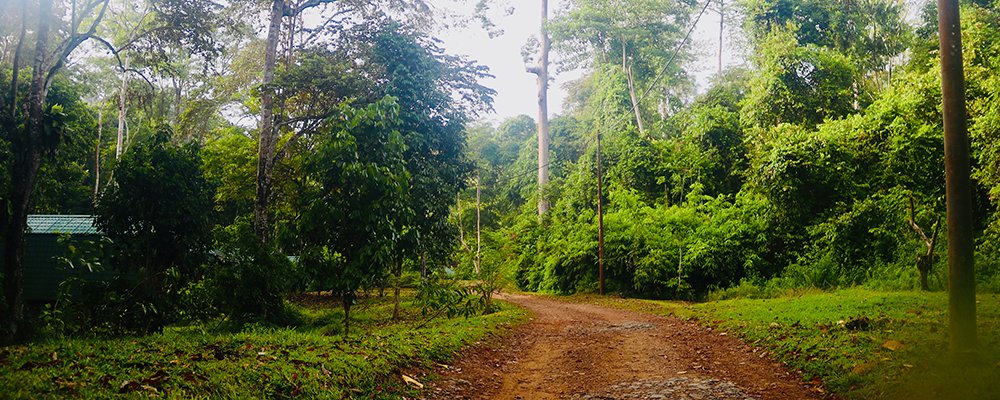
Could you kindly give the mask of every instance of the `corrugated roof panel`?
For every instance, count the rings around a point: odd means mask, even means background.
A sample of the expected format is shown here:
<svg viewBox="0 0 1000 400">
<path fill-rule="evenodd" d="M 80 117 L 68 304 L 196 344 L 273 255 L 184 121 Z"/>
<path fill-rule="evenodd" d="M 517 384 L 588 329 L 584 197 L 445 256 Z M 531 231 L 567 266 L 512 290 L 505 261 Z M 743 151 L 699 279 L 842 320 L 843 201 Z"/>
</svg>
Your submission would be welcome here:
<svg viewBox="0 0 1000 400">
<path fill-rule="evenodd" d="M 58 234 L 62 233 L 75 234 L 99 234 L 98 230 L 94 225 L 94 217 L 90 215 L 29 215 L 27 219 L 28 233 L 37 234 Z"/>
</svg>

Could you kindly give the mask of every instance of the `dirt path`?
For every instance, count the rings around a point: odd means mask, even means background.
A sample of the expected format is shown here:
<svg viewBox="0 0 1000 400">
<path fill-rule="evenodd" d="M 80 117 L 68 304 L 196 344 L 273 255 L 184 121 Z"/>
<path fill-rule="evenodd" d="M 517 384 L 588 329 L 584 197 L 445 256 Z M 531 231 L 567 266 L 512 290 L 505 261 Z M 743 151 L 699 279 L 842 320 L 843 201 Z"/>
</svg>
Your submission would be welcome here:
<svg viewBox="0 0 1000 400">
<path fill-rule="evenodd" d="M 480 345 L 467 350 L 450 366 L 442 366 L 435 372 L 442 377 L 424 391 L 428 399 L 769 399 L 806 399 L 823 398 L 822 390 L 802 383 L 796 375 L 771 360 L 763 351 L 752 348 L 723 332 L 716 331 L 679 319 L 611 309 L 595 305 L 570 303 L 526 295 L 506 295 L 505 299 L 529 309 L 534 315 L 531 321 L 494 343 Z"/>
</svg>

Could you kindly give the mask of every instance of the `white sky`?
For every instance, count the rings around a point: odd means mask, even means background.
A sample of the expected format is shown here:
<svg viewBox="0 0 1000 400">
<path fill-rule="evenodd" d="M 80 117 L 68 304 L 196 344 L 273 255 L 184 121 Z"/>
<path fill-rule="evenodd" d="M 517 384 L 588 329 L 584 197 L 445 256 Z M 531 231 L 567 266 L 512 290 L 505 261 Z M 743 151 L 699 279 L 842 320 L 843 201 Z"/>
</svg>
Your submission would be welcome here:
<svg viewBox="0 0 1000 400">
<path fill-rule="evenodd" d="M 466 55 L 484 65 L 488 66 L 496 78 L 485 80 L 484 84 L 496 90 L 495 104 L 496 114 L 486 118 L 494 123 L 509 117 L 525 114 L 535 118 L 537 114 L 537 88 L 535 75 L 526 72 L 520 50 L 531 35 L 537 36 L 540 24 L 540 3 L 536 0 L 508 0 L 494 14 L 494 22 L 506 33 L 492 40 L 476 21 L 470 22 L 468 27 L 460 29 L 455 28 L 439 32 L 436 36 L 443 41 L 443 46 L 448 53 Z M 692 37 L 692 48 L 698 55 L 697 61 L 685 67 L 698 83 L 700 93 L 707 88 L 709 79 L 717 72 L 717 59 L 719 14 L 709 8 L 699 22 Z M 583 71 L 556 72 L 554 66 L 549 68 L 552 79 L 549 91 L 549 117 L 562 114 L 566 93 L 565 84 L 581 76 Z M 737 29 L 726 26 L 726 43 L 724 47 L 724 67 L 741 62 L 732 43 Z M 476 0 L 469 0 L 463 5 L 451 5 L 452 9 L 460 13 L 470 13 Z M 554 18 L 563 5 L 561 0 L 550 0 L 549 18 Z M 513 9 L 513 14 L 505 16 L 503 10 L 509 7 Z M 553 52 L 552 60 L 559 56 Z M 698 9 L 705 4 L 702 0 Z"/>
</svg>

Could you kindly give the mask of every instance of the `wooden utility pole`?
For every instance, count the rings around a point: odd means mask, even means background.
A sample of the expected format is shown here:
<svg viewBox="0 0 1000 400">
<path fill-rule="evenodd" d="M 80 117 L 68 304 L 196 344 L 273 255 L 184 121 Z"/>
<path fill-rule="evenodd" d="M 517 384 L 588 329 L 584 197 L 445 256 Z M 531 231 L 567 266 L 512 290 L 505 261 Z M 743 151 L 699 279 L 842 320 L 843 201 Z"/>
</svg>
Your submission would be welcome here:
<svg viewBox="0 0 1000 400">
<path fill-rule="evenodd" d="M 939 32 L 942 84 L 944 133 L 948 239 L 950 339 L 952 352 L 956 354 L 970 353 L 976 346 L 977 336 L 976 327 L 973 218 L 972 211 L 973 206 L 970 173 L 970 163 L 964 87 L 964 76 L 959 5 L 957 0 L 938 0 Z"/>
<path fill-rule="evenodd" d="M 548 211 L 550 204 L 544 193 L 544 188 L 548 185 L 549 179 L 548 167 L 549 161 L 549 128 L 547 110 L 547 92 L 549 56 L 551 42 L 547 30 L 547 19 L 548 0 L 541 0 L 540 54 L 537 66 L 528 67 L 527 72 L 537 75 L 538 94 L 537 98 L 538 102 L 538 185 L 539 192 L 538 211 L 539 217 Z"/>
<path fill-rule="evenodd" d="M 604 243 L 603 220 L 602 197 L 603 188 L 602 173 L 601 144 L 601 134 L 597 133 L 597 140 L 596 154 L 597 166 L 597 180 L 598 184 L 597 197 L 598 229 L 598 242 L 599 284 L 599 294 L 605 295 L 604 284 Z"/>
</svg>

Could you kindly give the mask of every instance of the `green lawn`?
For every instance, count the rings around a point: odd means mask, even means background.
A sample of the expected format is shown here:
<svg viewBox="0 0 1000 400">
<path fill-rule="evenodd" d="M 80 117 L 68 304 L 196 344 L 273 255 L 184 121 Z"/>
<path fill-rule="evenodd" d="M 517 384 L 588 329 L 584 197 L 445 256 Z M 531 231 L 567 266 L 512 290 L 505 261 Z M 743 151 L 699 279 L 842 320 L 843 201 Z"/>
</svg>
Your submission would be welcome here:
<svg viewBox="0 0 1000 400">
<path fill-rule="evenodd" d="M 499 312 L 484 317 L 425 320 L 409 301 L 404 322 L 390 322 L 392 302 L 388 298 L 364 301 L 353 309 L 352 335 L 346 341 L 341 335 L 342 313 L 336 303 L 322 301 L 300 306 L 307 322 L 297 329 L 253 328 L 240 332 L 207 332 L 197 327 L 178 327 L 150 336 L 113 339 L 63 339 L 0 348 L 0 398 L 117 397 L 218 398 L 394 398 L 406 391 L 399 382 L 399 368 L 446 360 L 463 345 L 480 340 L 524 320 L 524 311 L 502 303 Z"/>
<path fill-rule="evenodd" d="M 807 380 L 820 379 L 827 389 L 849 399 L 1000 399 L 1000 295 L 979 294 L 977 298 L 980 347 L 977 360 L 958 362 L 948 356 L 947 294 L 943 293 L 903 292 L 882 292 L 856 288 L 829 292 L 812 291 L 773 299 L 737 299 L 692 304 L 673 302 L 576 296 L 579 301 L 595 302 L 609 306 L 695 319 L 701 323 L 739 334 L 749 343 L 770 350 L 777 359 L 802 372 Z"/>
</svg>

